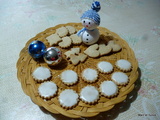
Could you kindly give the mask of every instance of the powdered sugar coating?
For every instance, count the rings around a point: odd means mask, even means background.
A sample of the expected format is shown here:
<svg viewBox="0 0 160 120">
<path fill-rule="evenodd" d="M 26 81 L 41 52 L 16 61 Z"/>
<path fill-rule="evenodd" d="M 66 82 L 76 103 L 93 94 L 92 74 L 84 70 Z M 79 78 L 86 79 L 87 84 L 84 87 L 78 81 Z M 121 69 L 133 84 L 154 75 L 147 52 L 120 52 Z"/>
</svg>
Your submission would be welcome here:
<svg viewBox="0 0 160 120">
<path fill-rule="evenodd" d="M 56 94 L 57 90 L 57 86 L 54 82 L 48 81 L 47 82 L 41 83 L 41 84 L 38 89 L 39 95 L 44 98 L 48 98 L 52 97 Z"/>
<path fill-rule="evenodd" d="M 82 100 L 83 101 L 87 103 L 92 103 L 96 102 L 99 98 L 99 93 L 96 87 L 92 86 L 87 86 L 83 88 L 82 89 L 80 93 L 80 97 Z"/>
<path fill-rule="evenodd" d="M 65 90 L 61 92 L 59 96 L 59 100 L 60 104 L 64 107 L 70 108 L 77 104 L 79 96 L 78 95 L 74 90 L 70 89 L 65 89 Z"/>
<path fill-rule="evenodd" d="M 128 81 L 128 77 L 125 73 L 121 72 L 114 72 L 111 77 L 111 79 L 117 83 L 119 85 L 123 85 L 127 84 L 129 80 Z"/>
</svg>

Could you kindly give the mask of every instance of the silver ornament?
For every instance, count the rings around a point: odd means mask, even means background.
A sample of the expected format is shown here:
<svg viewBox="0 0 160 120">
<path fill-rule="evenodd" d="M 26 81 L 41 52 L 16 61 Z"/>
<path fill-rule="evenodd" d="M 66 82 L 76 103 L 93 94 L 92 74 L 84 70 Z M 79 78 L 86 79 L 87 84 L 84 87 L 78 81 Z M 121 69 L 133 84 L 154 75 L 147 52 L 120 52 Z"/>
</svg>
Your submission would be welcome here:
<svg viewBox="0 0 160 120">
<path fill-rule="evenodd" d="M 62 56 L 61 52 L 58 48 L 54 47 L 49 47 L 51 48 L 47 48 L 43 56 L 44 60 L 47 64 L 52 66 L 56 65 L 61 62 L 62 58 Z"/>
</svg>

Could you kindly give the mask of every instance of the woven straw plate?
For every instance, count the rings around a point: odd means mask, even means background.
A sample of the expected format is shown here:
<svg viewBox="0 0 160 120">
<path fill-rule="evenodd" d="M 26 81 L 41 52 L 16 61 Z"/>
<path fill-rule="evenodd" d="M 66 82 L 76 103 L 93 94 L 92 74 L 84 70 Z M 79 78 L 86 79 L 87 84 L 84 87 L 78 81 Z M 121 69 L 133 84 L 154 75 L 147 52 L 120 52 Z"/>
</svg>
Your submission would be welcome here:
<svg viewBox="0 0 160 120">
<path fill-rule="evenodd" d="M 21 51 L 19 56 L 19 60 L 17 62 L 17 70 L 18 70 L 17 74 L 18 78 L 21 83 L 23 91 L 32 99 L 32 101 L 38 105 L 43 107 L 49 111 L 55 114 L 62 114 L 69 117 L 73 118 L 86 117 L 91 117 L 97 115 L 101 112 L 107 111 L 111 109 L 115 106 L 115 104 L 119 103 L 126 99 L 127 95 L 128 94 L 133 90 L 135 81 L 137 80 L 138 74 L 138 64 L 133 51 L 132 50 L 126 42 L 116 34 L 112 32 L 105 28 L 101 27 L 98 28 L 100 32 L 100 41 L 106 42 L 113 39 L 117 41 L 115 42 L 119 44 L 122 46 L 122 50 L 120 52 L 114 53 L 98 58 L 92 58 L 88 57 L 88 58 L 84 63 L 80 63 L 76 66 L 73 65 L 68 62 L 65 58 L 63 53 L 70 49 L 72 47 L 80 47 L 82 52 L 83 51 L 88 47 L 86 45 L 82 44 L 78 46 L 73 45 L 68 49 L 62 49 L 57 46 L 62 52 L 63 59 L 61 63 L 58 65 L 54 67 L 49 67 L 43 60 L 41 61 L 35 61 L 28 53 L 28 46 L 32 41 L 37 40 L 43 41 L 46 46 L 50 47 L 48 41 L 47 43 L 46 37 L 56 32 L 56 29 L 61 27 L 63 26 L 67 26 L 69 25 L 75 27 L 79 31 L 82 27 L 81 23 L 69 23 L 67 24 L 61 24 L 54 27 L 49 28 L 42 32 L 38 34 L 27 42 L 25 46 Z M 78 93 L 80 93 L 80 91 L 84 86 L 88 85 L 87 83 L 82 80 L 81 75 L 82 70 L 86 68 L 92 68 L 97 69 L 96 64 L 100 61 L 107 61 L 111 63 L 114 67 L 114 71 L 112 72 L 120 71 L 115 66 L 115 62 L 120 59 L 125 59 L 131 62 L 132 66 L 132 70 L 130 72 L 126 72 L 126 73 L 129 77 L 129 83 L 125 86 L 119 86 L 119 93 L 116 97 L 110 98 L 111 99 L 101 96 L 97 103 L 93 105 L 86 104 L 80 100 L 79 101 L 78 103 L 74 108 L 67 110 L 61 107 L 58 100 L 58 96 L 62 90 L 69 88 L 74 90 Z M 40 83 L 35 82 L 32 76 L 32 73 L 34 69 L 38 67 L 39 66 L 44 66 L 50 69 L 52 73 L 52 77 L 51 81 L 53 81 L 57 84 L 58 88 L 58 92 L 56 96 L 50 100 L 43 100 L 38 94 L 38 90 L 37 90 Z M 79 76 L 79 81 L 78 83 L 74 85 L 69 87 L 62 83 L 59 77 L 59 75 L 65 70 L 69 70 L 67 69 L 71 69 L 75 71 L 76 71 Z M 105 80 L 110 80 L 111 78 L 111 74 L 103 74 L 99 73 L 99 77 L 97 82 L 95 83 L 90 84 L 99 88 L 100 83 Z"/>
</svg>

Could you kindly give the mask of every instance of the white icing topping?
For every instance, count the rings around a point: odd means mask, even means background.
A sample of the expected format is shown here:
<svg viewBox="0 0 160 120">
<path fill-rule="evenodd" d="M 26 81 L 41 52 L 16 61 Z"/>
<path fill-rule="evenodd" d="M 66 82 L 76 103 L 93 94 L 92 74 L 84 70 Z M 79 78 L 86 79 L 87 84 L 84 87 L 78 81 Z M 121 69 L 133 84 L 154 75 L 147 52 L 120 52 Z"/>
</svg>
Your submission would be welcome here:
<svg viewBox="0 0 160 120">
<path fill-rule="evenodd" d="M 51 73 L 49 69 L 45 67 L 37 67 L 32 74 L 33 78 L 35 78 L 37 80 L 43 80 L 41 81 L 48 79 L 50 76 L 51 78 Z"/>
<path fill-rule="evenodd" d="M 82 74 L 82 77 L 86 80 L 90 82 L 91 82 L 95 81 L 98 77 L 98 74 L 96 70 L 89 68 L 88 68 L 84 70 Z"/>
<path fill-rule="evenodd" d="M 122 59 L 121 59 L 116 62 L 116 66 L 123 70 L 130 70 L 131 68 L 131 64 L 128 60 Z"/>
<path fill-rule="evenodd" d="M 128 77 L 125 73 L 121 72 L 116 72 L 112 74 L 111 79 L 117 83 L 119 85 L 123 85 L 127 83 L 128 81 Z"/>
<path fill-rule="evenodd" d="M 57 87 L 55 83 L 53 82 L 47 81 L 49 82 L 45 82 L 40 85 L 38 89 L 38 91 L 40 95 L 41 96 L 45 98 L 49 97 L 54 96 L 57 91 Z"/>
<path fill-rule="evenodd" d="M 95 88 L 97 87 L 91 86 L 87 86 L 83 88 L 80 93 L 80 98 L 84 101 L 90 103 L 97 101 L 99 98 L 99 93 L 97 89 Z"/>
<path fill-rule="evenodd" d="M 100 86 L 100 90 L 102 94 L 109 97 L 115 95 L 117 93 L 118 89 L 117 85 L 112 81 L 105 81 L 103 82 L 102 82 Z"/>
<path fill-rule="evenodd" d="M 108 73 L 112 71 L 113 69 L 113 67 L 111 63 L 104 61 L 100 62 L 99 62 L 97 66 L 99 70 L 105 73 Z"/>
<path fill-rule="evenodd" d="M 60 93 L 59 97 L 59 101 L 62 106 L 65 107 L 71 107 L 77 104 L 78 100 L 78 96 L 79 97 L 77 93 L 71 89 L 65 89 L 64 91 Z"/>
<path fill-rule="evenodd" d="M 77 73 L 72 70 L 64 70 L 66 71 L 62 72 L 61 76 L 61 80 L 66 84 L 73 84 L 77 82 L 78 78 L 78 77 Z"/>
</svg>

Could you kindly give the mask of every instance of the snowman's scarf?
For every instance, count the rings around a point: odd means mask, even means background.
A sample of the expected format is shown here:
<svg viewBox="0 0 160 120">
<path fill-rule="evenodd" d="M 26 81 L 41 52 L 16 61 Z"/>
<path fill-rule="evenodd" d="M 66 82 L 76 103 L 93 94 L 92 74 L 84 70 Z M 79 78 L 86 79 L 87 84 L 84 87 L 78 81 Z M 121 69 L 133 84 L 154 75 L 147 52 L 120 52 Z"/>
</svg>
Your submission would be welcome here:
<svg viewBox="0 0 160 120">
<path fill-rule="evenodd" d="M 86 31 L 87 30 L 89 29 L 83 28 L 77 32 L 77 35 L 80 36 L 81 34 L 82 33 Z M 89 31 L 95 31 L 93 30 L 95 29 L 91 30 Z"/>
</svg>

